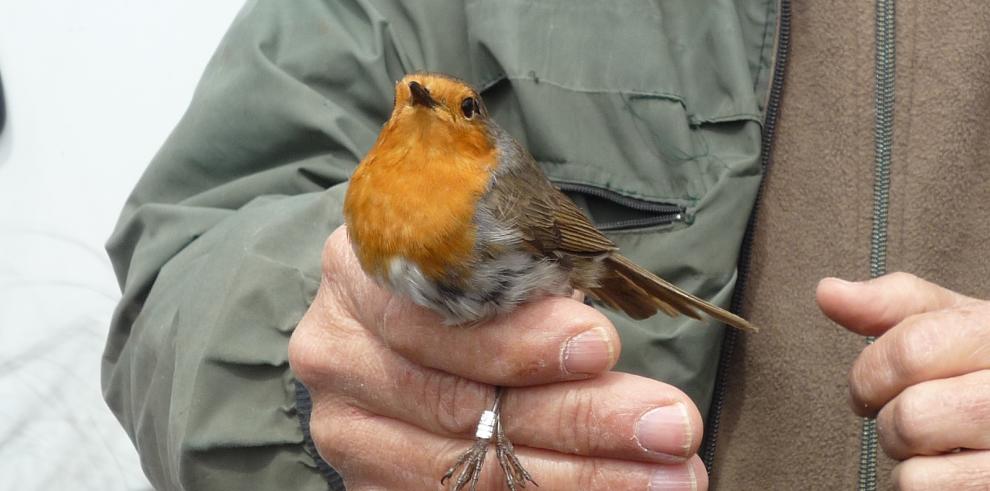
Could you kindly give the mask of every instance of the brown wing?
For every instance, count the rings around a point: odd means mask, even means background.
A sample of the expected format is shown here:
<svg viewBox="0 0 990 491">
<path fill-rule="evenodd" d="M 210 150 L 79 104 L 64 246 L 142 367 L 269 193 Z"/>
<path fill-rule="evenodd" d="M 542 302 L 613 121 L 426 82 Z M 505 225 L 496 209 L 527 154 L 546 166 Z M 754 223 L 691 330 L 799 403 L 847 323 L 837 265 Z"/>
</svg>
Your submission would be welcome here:
<svg viewBox="0 0 990 491">
<path fill-rule="evenodd" d="M 582 211 L 565 195 L 555 188 L 534 163 L 499 174 L 496 178 L 496 183 L 485 198 L 499 222 L 517 224 L 525 242 L 544 255 L 556 255 L 597 256 L 617 250 L 616 245 L 595 228 Z"/>
<path fill-rule="evenodd" d="M 503 133 L 499 133 L 502 163 L 496 173 L 496 182 L 484 198 L 489 208 L 501 223 L 516 223 L 525 242 L 540 254 L 551 256 L 605 257 L 601 261 L 604 271 L 591 265 L 599 262 L 586 259 L 575 264 L 584 263 L 587 267 L 587 278 L 574 286 L 581 288 L 592 297 L 637 319 L 643 319 L 661 312 L 673 317 L 680 314 L 699 319 L 702 312 L 739 329 L 756 331 L 756 328 L 743 319 L 682 290 L 660 278 L 617 253 L 618 247 L 593 226 L 588 218 L 569 198 L 554 187 L 527 153 L 516 143 Z"/>
</svg>

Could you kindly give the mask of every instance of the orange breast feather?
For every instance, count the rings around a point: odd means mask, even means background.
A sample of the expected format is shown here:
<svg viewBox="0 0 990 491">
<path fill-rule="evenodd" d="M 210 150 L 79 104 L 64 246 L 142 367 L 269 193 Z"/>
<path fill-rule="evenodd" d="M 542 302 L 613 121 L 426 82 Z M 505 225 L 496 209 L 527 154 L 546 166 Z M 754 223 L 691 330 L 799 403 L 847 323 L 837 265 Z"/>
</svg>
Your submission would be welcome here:
<svg viewBox="0 0 990 491">
<path fill-rule="evenodd" d="M 381 275 L 387 275 L 389 260 L 398 257 L 414 262 L 427 277 L 438 280 L 446 271 L 467 267 L 474 249 L 475 233 L 474 214 L 477 203 L 487 187 L 496 159 L 494 150 L 484 135 L 452 135 L 447 131 L 420 127 L 408 133 L 401 128 L 385 128 L 375 146 L 352 176 L 345 205 L 348 230 L 363 268 Z"/>
</svg>

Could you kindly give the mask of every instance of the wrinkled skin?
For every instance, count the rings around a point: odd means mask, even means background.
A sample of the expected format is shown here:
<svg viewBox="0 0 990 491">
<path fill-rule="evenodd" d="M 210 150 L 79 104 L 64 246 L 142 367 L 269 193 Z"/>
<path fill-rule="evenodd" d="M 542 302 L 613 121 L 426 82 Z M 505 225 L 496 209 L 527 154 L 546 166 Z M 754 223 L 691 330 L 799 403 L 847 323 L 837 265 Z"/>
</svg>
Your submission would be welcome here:
<svg viewBox="0 0 990 491">
<path fill-rule="evenodd" d="M 293 371 L 310 390 L 314 404 L 311 422 L 312 436 L 322 457 L 343 475 L 348 490 L 387 489 L 441 489 L 439 479 L 458 456 L 471 445 L 479 415 L 494 399 L 494 385 L 511 387 L 502 403 L 503 422 L 518 456 L 543 490 L 707 489 L 707 475 L 696 453 L 702 437 L 702 418 L 691 400 L 678 389 L 651 379 L 610 371 L 618 358 L 621 344 L 614 328 L 604 316 L 574 298 L 549 298 L 533 302 L 484 324 L 466 328 L 444 326 L 440 317 L 382 289 L 363 273 L 341 227 L 326 241 L 323 254 L 323 279 L 316 298 L 292 336 L 288 350 Z M 504 482 L 491 451 L 478 489 L 504 489 Z M 668 424 L 655 424 L 653 438 L 647 437 L 640 417 L 660 407 Z M 577 351 L 565 352 L 571 339 L 588 332 L 592 343 Z"/>
<path fill-rule="evenodd" d="M 825 279 L 818 285 L 817 300 L 824 313 L 839 324 L 859 334 L 879 336 L 854 362 L 849 377 L 852 409 L 860 416 L 876 416 L 880 446 L 889 456 L 900 461 L 891 477 L 896 488 L 902 490 L 955 489 L 990 489 L 990 302 L 964 296 L 905 273 L 894 273 L 868 282 L 850 283 L 835 279 Z"/>
</svg>

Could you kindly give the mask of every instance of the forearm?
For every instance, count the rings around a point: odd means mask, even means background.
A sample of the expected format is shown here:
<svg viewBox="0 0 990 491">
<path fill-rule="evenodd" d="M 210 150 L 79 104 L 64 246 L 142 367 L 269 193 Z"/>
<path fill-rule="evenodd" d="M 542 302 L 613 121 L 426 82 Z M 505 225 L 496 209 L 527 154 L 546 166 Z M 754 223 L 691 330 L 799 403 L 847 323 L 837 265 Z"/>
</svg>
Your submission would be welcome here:
<svg viewBox="0 0 990 491">
<path fill-rule="evenodd" d="M 154 485 L 169 489 L 205 489 L 250 488 L 325 489 L 326 481 L 315 469 L 315 460 L 304 450 L 302 434 L 295 408 L 295 389 L 287 362 L 286 347 L 292 328 L 305 311 L 319 283 L 319 251 L 326 236 L 339 222 L 338 189 L 324 193 L 260 200 L 231 215 L 172 258 L 157 277 L 143 304 L 121 304 L 120 310 L 140 311 L 125 337 L 118 333 L 110 342 L 120 344 L 115 357 L 104 359 L 104 390 L 108 402 L 138 447 L 146 471 Z"/>
</svg>

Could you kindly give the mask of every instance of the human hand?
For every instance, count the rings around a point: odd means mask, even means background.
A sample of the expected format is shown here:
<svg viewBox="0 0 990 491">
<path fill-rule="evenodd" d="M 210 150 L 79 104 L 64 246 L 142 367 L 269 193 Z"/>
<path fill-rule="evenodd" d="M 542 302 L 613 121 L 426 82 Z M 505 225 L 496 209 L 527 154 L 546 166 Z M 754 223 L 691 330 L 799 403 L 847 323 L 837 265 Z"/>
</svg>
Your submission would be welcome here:
<svg viewBox="0 0 990 491">
<path fill-rule="evenodd" d="M 878 438 L 882 448 L 890 457 L 903 461 L 895 467 L 892 478 L 897 489 L 986 489 L 990 484 L 990 302 L 967 297 L 905 273 L 893 273 L 868 282 L 850 283 L 832 278 L 823 279 L 818 285 L 817 300 L 824 313 L 834 321 L 859 334 L 880 336 L 875 343 L 865 348 L 854 363 L 849 378 L 852 406 L 857 415 L 877 417 Z"/>
<path fill-rule="evenodd" d="M 438 316 L 380 288 L 361 271 L 342 226 L 329 237 L 323 251 L 323 277 L 316 298 L 294 332 L 288 348 L 292 372 L 308 387 L 312 397 L 311 433 L 321 456 L 343 476 L 348 489 L 439 489 L 439 479 L 460 453 L 470 447 L 479 416 L 494 400 L 494 385 L 513 387 L 503 397 L 502 416 L 508 438 L 513 442 L 518 457 L 544 490 L 707 489 L 707 474 L 696 453 L 702 436 L 702 418 L 691 400 L 678 389 L 651 379 L 608 371 L 618 358 L 620 343 L 615 329 L 601 313 L 570 298 L 549 298 L 520 307 L 516 312 L 476 327 L 445 327 Z M 503 489 L 504 481 L 490 451 L 480 489 Z"/>
</svg>

